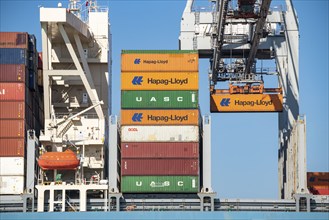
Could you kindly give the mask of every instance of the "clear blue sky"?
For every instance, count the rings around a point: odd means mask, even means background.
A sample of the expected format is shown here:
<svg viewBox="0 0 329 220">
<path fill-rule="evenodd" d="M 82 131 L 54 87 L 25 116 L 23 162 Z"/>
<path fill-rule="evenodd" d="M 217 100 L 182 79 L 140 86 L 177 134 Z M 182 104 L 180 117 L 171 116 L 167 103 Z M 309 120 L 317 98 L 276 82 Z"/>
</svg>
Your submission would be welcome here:
<svg viewBox="0 0 329 220">
<path fill-rule="evenodd" d="M 212 164 L 213 188 L 218 193 L 218 197 L 227 198 L 278 198 L 277 152 L 278 148 L 278 117 L 276 113 L 240 114 L 212 114 Z M 300 112 L 307 115 L 307 165 L 309 171 L 329 171 L 328 132 L 328 12 L 328 0 L 295 0 L 294 5 L 299 18 L 300 32 Z M 111 0 L 107 1 L 98 1 L 99 5 L 108 6 L 110 11 L 111 30 L 113 35 L 113 114 L 119 114 L 120 104 L 120 53 L 122 49 L 178 49 L 178 39 L 180 28 L 180 21 L 186 2 L 185 0 L 146 1 L 130 0 Z M 59 1 L 33 0 L 0 0 L 0 31 L 12 31 L 27 32 L 37 37 L 38 50 L 41 51 L 41 31 L 39 19 L 39 6 L 48 7 L 56 7 Z M 208 59 L 200 62 L 200 106 L 203 114 L 209 114 L 209 98 L 207 77 Z M 272 5 L 281 4 L 282 1 L 273 0 Z M 61 1 L 65 7 L 68 1 Z M 204 1 L 206 5 L 209 1 Z"/>
</svg>

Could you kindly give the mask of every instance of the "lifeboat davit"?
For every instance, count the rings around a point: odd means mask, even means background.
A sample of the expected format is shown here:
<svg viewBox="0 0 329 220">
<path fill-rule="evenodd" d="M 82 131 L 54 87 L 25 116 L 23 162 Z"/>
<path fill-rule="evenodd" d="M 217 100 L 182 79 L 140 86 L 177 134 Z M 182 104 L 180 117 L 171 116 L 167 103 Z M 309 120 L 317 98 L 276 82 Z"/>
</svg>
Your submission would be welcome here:
<svg viewBox="0 0 329 220">
<path fill-rule="evenodd" d="M 47 152 L 42 155 L 41 156 L 38 161 L 39 166 L 44 170 L 75 170 L 79 165 L 80 161 L 72 150 L 68 149 L 66 151 L 62 152 Z"/>
</svg>

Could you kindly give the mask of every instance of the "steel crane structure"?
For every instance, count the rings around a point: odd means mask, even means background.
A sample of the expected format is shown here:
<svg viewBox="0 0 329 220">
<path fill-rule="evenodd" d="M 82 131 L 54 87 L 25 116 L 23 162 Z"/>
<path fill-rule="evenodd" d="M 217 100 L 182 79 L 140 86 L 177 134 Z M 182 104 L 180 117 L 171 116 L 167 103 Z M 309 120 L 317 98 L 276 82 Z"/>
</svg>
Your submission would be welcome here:
<svg viewBox="0 0 329 220">
<path fill-rule="evenodd" d="M 245 99 L 261 94 L 272 93 L 270 97 L 274 94 L 281 102 L 270 111 L 278 111 L 279 137 L 278 163 L 279 179 L 279 194 L 281 199 L 298 199 L 302 198 L 309 203 L 309 194 L 306 183 L 306 118 L 299 115 L 299 40 L 298 19 L 291 0 L 286 0 L 286 8 L 278 7 L 270 7 L 272 0 L 240 0 L 236 1 L 224 0 L 211 1 L 209 10 L 194 7 L 194 0 L 188 0 L 182 17 L 180 37 L 180 50 L 198 50 L 201 58 L 210 59 L 210 68 L 209 78 L 210 84 L 211 112 L 222 112 L 212 106 L 228 106 L 234 94 L 243 94 Z M 268 89 L 264 87 L 264 78 L 277 79 L 278 88 Z M 229 82 L 229 90 L 216 89 L 222 82 Z M 258 65 L 263 62 L 274 63 L 274 70 Z M 268 111 L 263 109 L 249 110 L 245 106 L 237 111 Z M 216 95 L 226 93 L 230 95 L 219 99 L 214 99 Z"/>
</svg>

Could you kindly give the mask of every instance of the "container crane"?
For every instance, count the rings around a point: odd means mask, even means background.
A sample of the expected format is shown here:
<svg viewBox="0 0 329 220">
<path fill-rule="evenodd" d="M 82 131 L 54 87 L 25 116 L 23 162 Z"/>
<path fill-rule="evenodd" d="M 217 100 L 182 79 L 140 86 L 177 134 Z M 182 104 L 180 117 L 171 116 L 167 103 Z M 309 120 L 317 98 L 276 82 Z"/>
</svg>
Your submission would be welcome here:
<svg viewBox="0 0 329 220">
<path fill-rule="evenodd" d="M 182 17 L 180 37 L 180 49 L 184 50 L 188 49 L 199 50 L 199 58 L 206 58 L 210 60 L 210 105 L 211 112 L 279 112 L 279 147 L 278 156 L 280 198 L 287 199 L 306 200 L 309 208 L 310 199 L 306 183 L 306 144 L 305 140 L 306 126 L 306 119 L 299 114 L 299 88 L 298 84 L 299 72 L 298 65 L 299 41 L 298 20 L 291 0 L 286 0 L 286 11 L 279 7 L 270 8 L 271 0 L 237 0 L 237 8 L 233 8 L 233 1 L 225 0 L 211 1 L 211 11 L 199 11 L 195 9 L 193 0 L 188 0 Z M 279 86 L 278 88 L 265 88 L 263 75 L 270 77 L 276 76 Z M 271 72 L 270 68 L 257 67 L 257 61 L 272 61 L 275 65 L 275 70 Z M 229 82 L 229 88 L 218 89 L 218 82 Z"/>
</svg>

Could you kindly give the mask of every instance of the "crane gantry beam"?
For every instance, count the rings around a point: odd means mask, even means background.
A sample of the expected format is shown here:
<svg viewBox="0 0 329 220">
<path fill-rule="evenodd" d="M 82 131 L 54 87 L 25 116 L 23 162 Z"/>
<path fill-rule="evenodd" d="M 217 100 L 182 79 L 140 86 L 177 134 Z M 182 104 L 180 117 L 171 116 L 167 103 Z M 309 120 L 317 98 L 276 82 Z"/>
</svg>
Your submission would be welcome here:
<svg viewBox="0 0 329 220">
<path fill-rule="evenodd" d="M 218 23 L 215 43 L 214 52 L 213 56 L 212 71 L 212 81 L 215 85 L 216 84 L 218 80 L 218 76 L 217 75 L 219 64 L 221 57 L 221 51 L 223 43 L 224 35 L 224 30 L 228 5 L 229 0 L 221 0 L 216 2 L 216 10 L 219 14 L 218 19 L 217 25 Z"/>
<path fill-rule="evenodd" d="M 266 20 L 271 2 L 271 0 L 263 0 L 261 5 L 260 12 L 260 16 L 257 21 L 256 23 L 256 27 L 254 32 L 250 50 L 248 58 L 246 62 L 245 73 L 246 74 L 250 74 L 258 48 L 259 43 L 261 38 L 263 34 L 263 30 Z"/>
</svg>

